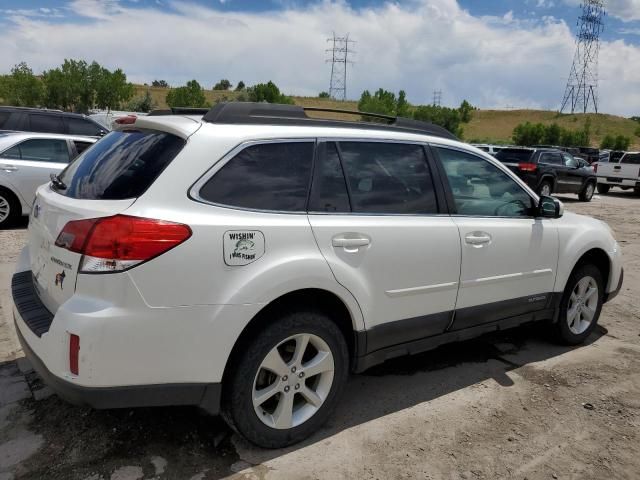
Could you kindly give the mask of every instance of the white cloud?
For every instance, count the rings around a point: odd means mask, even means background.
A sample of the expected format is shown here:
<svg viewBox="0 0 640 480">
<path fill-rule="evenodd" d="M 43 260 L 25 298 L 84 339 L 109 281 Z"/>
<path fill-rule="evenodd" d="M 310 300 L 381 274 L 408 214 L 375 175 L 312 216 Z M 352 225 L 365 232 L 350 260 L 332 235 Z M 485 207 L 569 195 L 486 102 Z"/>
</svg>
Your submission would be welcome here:
<svg viewBox="0 0 640 480">
<path fill-rule="evenodd" d="M 329 86 L 329 67 L 325 62 L 326 39 L 334 31 L 340 34 L 349 32 L 356 43 L 355 66 L 349 70 L 348 96 L 356 99 L 364 89 L 386 88 L 396 91 L 404 87 L 412 103 L 429 103 L 434 89 L 443 89 L 443 103 L 451 105 L 460 103 L 464 98 L 483 107 L 525 106 L 532 108 L 559 108 L 575 46 L 573 35 L 565 23 L 549 17 L 539 20 L 520 20 L 510 13 L 500 17 L 473 17 L 453 0 L 414 0 L 355 10 L 343 1 L 326 1 L 308 8 L 290 7 L 264 14 L 228 12 L 181 2 L 170 3 L 171 8 L 149 7 L 116 1 L 76 0 L 69 4 L 77 14 L 87 18 L 85 22 L 51 23 L 42 18 L 20 16 L 0 30 L 0 49 L 5 70 L 24 59 L 36 72 L 59 65 L 64 58 L 93 59 L 111 68 L 121 67 L 133 81 L 150 83 L 154 79 L 164 79 L 175 86 L 194 78 L 209 88 L 221 78 L 253 84 L 271 79 L 289 94 L 315 95 Z M 603 44 L 601 58 L 601 110 L 630 115 L 640 110 L 640 52 L 640 48 L 619 41 Z"/>
<path fill-rule="evenodd" d="M 607 13 L 625 22 L 635 21 L 640 20 L 640 0 L 606 0 L 604 3 Z M 573 6 L 577 7 L 582 4 L 582 0 L 564 0 L 564 3 Z"/>
</svg>

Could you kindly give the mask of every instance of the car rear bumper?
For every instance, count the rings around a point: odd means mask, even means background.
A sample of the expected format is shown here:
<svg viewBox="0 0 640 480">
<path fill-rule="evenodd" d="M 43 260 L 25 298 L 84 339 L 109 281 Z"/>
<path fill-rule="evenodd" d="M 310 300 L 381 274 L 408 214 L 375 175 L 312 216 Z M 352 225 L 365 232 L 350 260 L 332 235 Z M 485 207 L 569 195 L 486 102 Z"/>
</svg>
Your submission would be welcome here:
<svg viewBox="0 0 640 480">
<path fill-rule="evenodd" d="M 97 409 L 128 408 L 138 407 L 192 405 L 201 407 L 210 414 L 218 414 L 222 387 L 220 383 L 202 384 L 176 384 L 142 385 L 118 387 L 87 387 L 75 384 L 57 376 L 50 372 L 42 360 L 33 351 L 21 332 L 16 318 L 16 330 L 23 350 L 34 369 L 46 384 L 54 390 L 59 396 L 73 404 L 90 406 Z"/>
</svg>

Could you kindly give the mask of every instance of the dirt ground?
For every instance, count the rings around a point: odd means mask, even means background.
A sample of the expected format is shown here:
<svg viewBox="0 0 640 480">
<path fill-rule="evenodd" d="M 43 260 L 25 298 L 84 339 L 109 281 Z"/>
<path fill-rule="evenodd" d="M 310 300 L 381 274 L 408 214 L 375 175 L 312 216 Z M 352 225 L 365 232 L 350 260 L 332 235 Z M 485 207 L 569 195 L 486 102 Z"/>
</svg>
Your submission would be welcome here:
<svg viewBox="0 0 640 480">
<path fill-rule="evenodd" d="M 585 345 L 574 349 L 550 344 L 544 326 L 530 326 L 445 347 L 417 356 L 397 359 L 351 378 L 340 406 L 328 425 L 303 444 L 283 450 L 257 450 L 229 432 L 221 420 L 205 416 L 194 408 L 170 408 L 100 411 L 68 405 L 43 388 L 33 373 L 22 374 L 21 352 L 14 335 L 9 304 L 9 282 L 17 254 L 25 239 L 24 227 L 0 233 L 0 480 L 33 479 L 79 479 L 83 480 L 166 479 L 385 479 L 408 478 L 437 479 L 640 479 L 640 207 L 640 199 L 623 192 L 595 198 L 589 205 L 561 195 L 567 209 L 606 220 L 615 231 L 624 253 L 625 281 L 621 294 L 603 309 L 600 326 Z"/>
</svg>

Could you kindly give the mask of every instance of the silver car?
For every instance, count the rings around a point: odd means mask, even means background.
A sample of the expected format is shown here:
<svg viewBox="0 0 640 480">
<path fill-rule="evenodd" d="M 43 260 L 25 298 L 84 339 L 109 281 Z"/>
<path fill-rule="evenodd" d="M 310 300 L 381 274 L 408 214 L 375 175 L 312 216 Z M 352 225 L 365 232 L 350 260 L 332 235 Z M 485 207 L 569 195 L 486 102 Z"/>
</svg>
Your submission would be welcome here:
<svg viewBox="0 0 640 480">
<path fill-rule="evenodd" d="M 52 173 L 59 173 L 75 158 L 94 143 L 96 139 L 81 136 L 59 135 L 58 134 L 15 132 L 15 133 L 0 133 L 0 228 L 4 228 L 21 216 L 29 215 L 35 195 L 36 188 L 40 185 L 48 182 Z"/>
</svg>

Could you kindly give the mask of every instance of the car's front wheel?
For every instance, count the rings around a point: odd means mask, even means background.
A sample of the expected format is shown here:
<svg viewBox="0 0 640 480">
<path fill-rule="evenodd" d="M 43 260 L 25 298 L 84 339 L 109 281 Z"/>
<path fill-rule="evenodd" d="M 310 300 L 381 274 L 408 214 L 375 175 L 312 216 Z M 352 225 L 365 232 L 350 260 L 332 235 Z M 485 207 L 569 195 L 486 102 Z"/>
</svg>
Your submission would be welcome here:
<svg viewBox="0 0 640 480">
<path fill-rule="evenodd" d="M 0 187 L 0 229 L 10 226 L 18 217 L 21 213 L 20 204 L 19 202 L 13 193 L 6 189 Z"/>
<path fill-rule="evenodd" d="M 227 379 L 223 394 L 223 415 L 231 427 L 251 442 L 264 448 L 279 448 L 301 441 L 319 429 L 334 409 L 348 376 L 349 357 L 348 350 L 343 334 L 334 322 L 323 313 L 314 311 L 295 311 L 281 316 L 252 338 L 245 346 L 238 362 Z"/>
<path fill-rule="evenodd" d="M 586 264 L 578 267 L 572 274 L 567 283 L 560 305 L 560 312 L 556 328 L 557 337 L 565 344 L 576 345 L 585 341 L 597 325 L 603 302 L 604 294 L 604 287 L 601 273 L 598 268 L 590 264 Z"/>
</svg>

